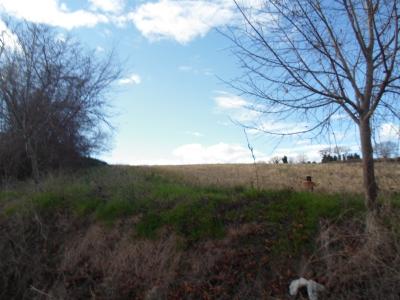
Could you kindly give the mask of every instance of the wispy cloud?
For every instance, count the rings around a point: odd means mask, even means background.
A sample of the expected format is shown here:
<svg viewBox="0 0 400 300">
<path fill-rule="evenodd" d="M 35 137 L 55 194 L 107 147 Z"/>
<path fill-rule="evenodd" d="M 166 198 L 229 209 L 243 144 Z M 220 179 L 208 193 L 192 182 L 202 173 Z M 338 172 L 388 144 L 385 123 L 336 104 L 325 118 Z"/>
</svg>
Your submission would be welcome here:
<svg viewBox="0 0 400 300">
<path fill-rule="evenodd" d="M 97 53 L 101 53 L 105 52 L 105 49 L 103 47 L 99 46 L 97 46 L 95 50 Z"/>
<path fill-rule="evenodd" d="M 125 78 L 120 79 L 118 83 L 121 85 L 127 85 L 140 84 L 142 81 L 140 75 L 136 74 L 131 74 L 131 75 Z"/>
<path fill-rule="evenodd" d="M 106 12 L 116 13 L 122 11 L 125 5 L 125 1 L 123 0 L 89 0 L 90 4 L 91 2 L 92 9 L 96 10 L 100 10 Z"/>
<path fill-rule="evenodd" d="M 277 134 L 293 134 L 307 131 L 310 125 L 308 123 L 304 122 L 295 121 L 288 119 L 284 121 L 275 119 L 273 115 L 269 115 L 267 120 L 267 116 L 262 114 L 263 106 L 259 104 L 255 104 L 239 96 L 227 92 L 217 91 L 217 95 L 214 99 L 216 106 L 216 112 L 228 115 L 233 120 L 249 128 L 247 132 L 254 135 L 266 133 Z"/>
<path fill-rule="evenodd" d="M 392 140 L 396 140 L 400 139 L 400 125 L 388 122 L 389 123 L 383 123 L 379 128 L 379 138 L 384 141 Z"/>
<path fill-rule="evenodd" d="M 227 92 L 221 91 L 216 91 L 217 94 L 214 99 L 216 106 L 216 112 L 222 114 L 228 115 L 232 119 L 236 121 L 241 122 L 256 121 L 261 115 L 261 113 L 251 108 L 251 103 L 245 99 L 241 97 Z"/>
<path fill-rule="evenodd" d="M 183 145 L 177 148 L 173 152 L 174 160 L 172 161 L 176 164 L 201 164 L 224 163 L 252 163 L 253 161 L 251 154 L 248 148 L 238 144 L 231 144 L 220 142 L 220 143 L 208 146 L 196 143 Z M 321 157 L 319 151 L 330 146 L 326 144 L 310 144 L 297 145 L 293 145 L 292 147 L 282 147 L 277 149 L 272 153 L 268 155 L 260 151 L 256 148 L 254 152 L 257 162 L 269 162 L 273 156 L 281 158 L 286 155 L 294 161 L 301 155 L 306 156 L 309 161 L 320 161 Z"/>
<path fill-rule="evenodd" d="M 0 11 L 14 17 L 36 23 L 41 23 L 65 28 L 66 29 L 70 29 L 83 26 L 86 27 L 92 27 L 100 23 L 106 23 L 110 21 L 105 15 L 84 10 L 80 10 L 70 11 L 65 4 L 59 4 L 59 0 L 37 0 L 33 1 L 19 0 L 0 0 Z"/>
<path fill-rule="evenodd" d="M 252 159 L 249 150 L 244 147 L 240 145 L 221 143 L 209 146 L 205 146 L 200 144 L 189 144 L 183 145 L 175 149 L 173 152 L 174 157 L 176 158 L 178 163 L 183 164 L 196 164 L 219 163 L 250 163 Z"/>
<path fill-rule="evenodd" d="M 248 133 L 253 134 L 263 133 L 282 134 L 292 134 L 305 131 L 309 129 L 309 125 L 304 122 L 292 122 L 288 120 L 284 122 L 280 121 L 265 120 L 261 120 L 258 122 L 256 122 L 252 129 L 248 130 Z"/>
<path fill-rule="evenodd" d="M 196 68 L 192 66 L 186 65 L 182 65 L 178 67 L 178 68 L 179 71 L 184 72 L 191 73 L 195 75 L 199 75 L 210 76 L 214 75 L 213 70 L 210 68 Z"/>
<path fill-rule="evenodd" d="M 218 94 L 214 99 L 218 108 L 223 109 L 240 109 L 244 108 L 250 104 L 244 99 L 238 96 L 225 92 L 218 92 Z"/>
<path fill-rule="evenodd" d="M 144 165 L 171 165 L 194 164 L 237 163 L 252 163 L 253 161 L 251 154 L 248 148 L 242 145 L 221 142 L 210 145 L 206 145 L 198 143 L 184 144 L 175 148 L 170 155 L 166 157 L 150 158 L 145 158 L 139 159 L 132 155 L 132 149 L 125 149 L 113 152 L 112 156 L 102 158 L 111 163 L 121 164 Z M 299 156 L 305 156 L 310 161 L 320 161 L 321 157 L 319 151 L 332 145 L 327 144 L 313 144 L 309 141 L 305 141 L 304 143 L 294 144 L 290 146 L 280 147 L 271 153 L 267 154 L 256 147 L 254 151 L 257 162 L 269 162 L 271 158 L 276 157 L 280 159 L 285 155 L 291 160 L 296 162 Z M 350 146 L 351 150 L 355 152 L 359 150 L 358 145 Z"/>
<path fill-rule="evenodd" d="M 10 49 L 17 50 L 15 49 L 20 49 L 19 46 L 17 39 L 17 38 L 10 30 L 5 23 L 1 20 L 0 21 L 0 34 L 1 36 L 5 47 L 7 47 Z"/>
<path fill-rule="evenodd" d="M 196 137 L 202 137 L 205 135 L 201 133 L 196 131 L 186 131 L 185 134 L 190 135 Z"/>
<path fill-rule="evenodd" d="M 193 70 L 193 67 L 191 66 L 186 65 L 182 65 L 178 67 L 179 71 L 185 72 L 189 72 Z"/>
</svg>

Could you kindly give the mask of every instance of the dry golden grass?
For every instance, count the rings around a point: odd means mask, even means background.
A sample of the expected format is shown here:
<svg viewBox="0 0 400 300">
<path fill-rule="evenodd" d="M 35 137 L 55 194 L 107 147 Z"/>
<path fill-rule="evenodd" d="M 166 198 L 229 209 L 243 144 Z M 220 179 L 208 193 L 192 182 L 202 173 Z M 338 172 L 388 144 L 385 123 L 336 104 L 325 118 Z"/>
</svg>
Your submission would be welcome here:
<svg viewBox="0 0 400 300">
<path fill-rule="evenodd" d="M 257 164 L 257 168 L 259 187 L 263 189 L 291 189 L 300 190 L 304 189 L 303 183 L 306 176 L 312 176 L 313 181 L 316 183 L 315 191 L 327 193 L 343 193 L 362 194 L 362 167 L 360 163 L 333 163 L 331 164 L 281 164 L 277 165 L 273 164 Z M 257 187 L 255 166 L 250 164 L 222 164 L 220 165 L 197 165 L 175 166 L 158 166 L 154 168 L 164 172 L 169 172 L 192 184 L 218 186 L 218 187 L 249 186 Z M 400 191 L 400 164 L 393 162 L 380 162 L 376 164 L 376 172 L 378 184 L 382 195 L 392 194 Z"/>
<path fill-rule="evenodd" d="M 92 298 L 96 298 L 96 295 L 102 295 L 100 299 L 142 299 L 146 293 L 150 293 L 156 287 L 158 294 L 169 286 L 175 280 L 181 257 L 181 251 L 179 247 L 179 239 L 175 234 L 164 231 L 157 240 L 143 239 L 133 239 L 133 232 L 125 227 L 121 228 L 107 228 L 95 223 L 79 234 L 75 235 L 73 239 L 67 241 L 60 268 L 63 274 L 65 282 L 71 293 L 78 293 L 82 286 L 82 279 L 94 285 L 91 289 Z M 64 295 L 57 294 L 55 298 L 59 299 L 69 298 Z M 95 281 L 101 278 L 101 282 Z M 81 297 L 86 298 L 87 294 Z"/>
</svg>

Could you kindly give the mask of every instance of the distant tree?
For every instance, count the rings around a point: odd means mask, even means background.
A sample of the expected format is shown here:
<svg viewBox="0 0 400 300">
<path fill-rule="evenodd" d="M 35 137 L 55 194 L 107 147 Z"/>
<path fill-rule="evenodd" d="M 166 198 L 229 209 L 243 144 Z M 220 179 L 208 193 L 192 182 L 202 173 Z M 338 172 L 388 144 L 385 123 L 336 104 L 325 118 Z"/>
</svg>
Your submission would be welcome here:
<svg viewBox="0 0 400 300">
<path fill-rule="evenodd" d="M 333 153 L 337 155 L 338 160 L 342 160 L 342 158 L 346 156 L 349 153 L 350 149 L 349 147 L 343 146 L 335 146 L 332 150 Z"/>
<path fill-rule="evenodd" d="M 301 153 L 297 155 L 297 159 L 296 159 L 298 163 L 304 164 L 305 163 L 308 161 L 308 158 L 306 154 L 302 153 Z"/>
<path fill-rule="evenodd" d="M 329 148 L 323 148 L 325 149 L 321 149 L 319 152 L 321 156 L 321 161 L 322 163 L 326 163 L 330 161 L 330 157 L 331 149 Z"/>
<path fill-rule="evenodd" d="M 350 152 L 346 158 L 347 161 L 357 161 L 361 160 L 361 158 L 359 154 L 357 153 L 353 153 L 351 154 Z"/>
<path fill-rule="evenodd" d="M 243 76 L 232 82 L 232 86 L 241 93 L 255 100 L 254 109 L 262 112 L 264 116 L 277 116 L 307 122 L 308 126 L 303 129 L 291 131 L 286 130 L 277 132 L 264 130 L 268 134 L 290 135 L 314 131 L 320 134 L 325 129 L 331 128 L 330 121 L 339 112 L 345 113 L 359 129 L 363 166 L 365 201 L 368 211 L 367 217 L 372 225 L 379 210 L 377 198 L 378 190 L 375 175 L 372 141 L 372 129 L 377 123 L 380 117 L 389 115 L 399 119 L 400 70 L 399 9 L 397 0 L 303 0 L 283 1 L 271 0 L 261 1 L 262 5 L 246 7 L 235 0 L 238 10 L 243 17 L 244 25 L 233 27 L 227 35 L 236 47 L 236 54 L 244 70 Z M 256 124 L 246 127 L 261 129 Z"/>
<path fill-rule="evenodd" d="M 9 29 L 13 37 L 13 45 L 6 45 L 3 34 L 0 39 L 5 45 L 0 57 L 0 122 L 1 126 L 0 145 L 0 158 L 3 165 L 11 160 L 14 169 L 27 169 L 25 163 L 29 164 L 28 169 L 37 184 L 39 180 L 41 169 L 71 163 L 100 149 L 105 136 L 103 129 L 107 123 L 106 104 L 107 99 L 106 94 L 111 84 L 119 78 L 120 70 L 114 65 L 112 54 L 104 60 L 97 59 L 93 52 L 86 52 L 80 44 L 69 39 L 59 39 L 56 32 L 47 26 L 24 23 Z"/>
<path fill-rule="evenodd" d="M 331 148 L 323 148 L 325 149 L 321 149 L 319 152 L 322 157 L 327 155 L 331 153 Z"/>
<path fill-rule="evenodd" d="M 389 158 L 396 156 L 398 152 L 398 147 L 396 143 L 391 141 L 386 141 L 376 144 L 375 149 L 375 150 L 378 157 L 386 159 Z"/>
<path fill-rule="evenodd" d="M 288 164 L 288 158 L 285 154 L 285 156 L 283 156 L 282 161 L 284 164 Z"/>
<path fill-rule="evenodd" d="M 269 161 L 270 163 L 275 164 L 279 164 L 280 159 L 279 158 L 278 156 L 273 156 L 275 157 L 271 157 Z"/>
<path fill-rule="evenodd" d="M 319 152 L 322 157 L 321 163 L 325 163 L 335 161 L 342 161 L 346 160 L 346 157 L 350 150 L 348 147 L 342 146 L 336 146 L 332 148 L 325 148 L 319 151 Z"/>
</svg>

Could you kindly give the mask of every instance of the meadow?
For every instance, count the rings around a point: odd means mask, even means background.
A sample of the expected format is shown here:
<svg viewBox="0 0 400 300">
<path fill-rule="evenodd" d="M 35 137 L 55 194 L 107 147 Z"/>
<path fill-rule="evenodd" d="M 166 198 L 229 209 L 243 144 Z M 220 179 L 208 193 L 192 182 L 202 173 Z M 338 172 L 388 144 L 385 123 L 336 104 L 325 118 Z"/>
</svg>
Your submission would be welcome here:
<svg viewBox="0 0 400 300">
<path fill-rule="evenodd" d="M 340 193 L 347 194 L 358 194 L 362 193 L 362 167 L 360 162 L 354 162 L 350 163 L 305 164 L 237 164 L 203 165 L 169 166 L 154 167 L 161 171 L 171 172 L 177 175 L 180 179 L 192 184 L 217 186 L 232 187 L 239 185 L 250 187 L 257 187 L 257 180 L 259 189 L 291 189 L 300 191 L 304 188 L 302 184 L 306 176 L 312 176 L 313 180 L 317 183 L 316 191 L 321 193 L 336 194 Z M 376 165 L 376 175 L 381 194 L 385 195 L 389 195 L 400 192 L 400 164 L 393 162 L 378 162 Z"/>
<path fill-rule="evenodd" d="M 3 187 L 0 195 L 0 299 L 287 299 L 289 282 L 301 276 L 318 281 L 326 286 L 329 292 L 323 295 L 324 299 L 364 299 L 365 295 L 397 295 L 399 274 L 400 226 L 397 216 L 400 209 L 399 163 L 377 163 L 377 171 L 385 213 L 385 232 L 375 246 L 367 245 L 363 223 L 365 212 L 361 191 L 361 166 L 355 162 L 351 164 L 260 165 L 209 165 L 144 167 L 112 166 L 97 167 L 76 172 L 50 173 L 37 189 L 32 182 L 22 182 Z M 302 183 L 306 175 L 311 175 L 317 184 L 315 192 L 304 191 Z"/>
</svg>

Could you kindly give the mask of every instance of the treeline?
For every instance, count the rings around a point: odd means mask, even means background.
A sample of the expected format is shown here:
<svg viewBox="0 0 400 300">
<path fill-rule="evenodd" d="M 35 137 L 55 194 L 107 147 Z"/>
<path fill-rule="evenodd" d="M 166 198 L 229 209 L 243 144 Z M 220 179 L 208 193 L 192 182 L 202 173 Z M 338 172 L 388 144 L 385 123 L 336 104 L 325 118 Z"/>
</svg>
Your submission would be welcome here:
<svg viewBox="0 0 400 300">
<path fill-rule="evenodd" d="M 87 158 L 96 151 L 102 150 L 106 144 L 107 104 L 107 93 L 111 85 L 120 75 L 120 70 L 116 67 L 112 54 L 100 59 L 96 57 L 95 52 L 85 50 L 80 43 L 68 38 L 60 38 L 57 32 L 46 26 L 24 23 L 14 25 L 0 35 L 0 178 L 23 178 L 32 176 L 37 183 L 40 179 L 41 173 L 50 169 L 76 166 L 88 162 Z"/>
<path fill-rule="evenodd" d="M 330 154 L 323 154 L 321 161 L 321 163 L 337 162 L 346 161 L 361 161 L 361 157 L 359 154 L 355 153 L 351 154 L 333 155 L 333 156 Z"/>
</svg>

